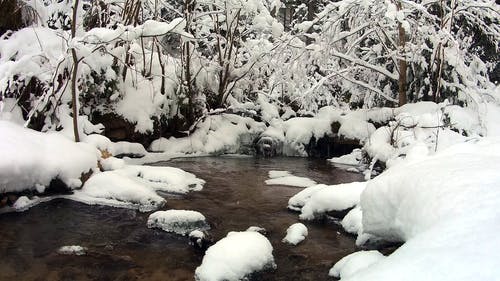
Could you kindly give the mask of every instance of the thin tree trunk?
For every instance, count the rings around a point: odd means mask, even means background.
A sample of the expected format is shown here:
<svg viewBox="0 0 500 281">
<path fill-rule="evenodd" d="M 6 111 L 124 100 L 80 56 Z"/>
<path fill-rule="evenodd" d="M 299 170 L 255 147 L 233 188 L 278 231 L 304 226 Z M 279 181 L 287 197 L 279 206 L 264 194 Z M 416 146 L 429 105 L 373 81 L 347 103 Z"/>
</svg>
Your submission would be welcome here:
<svg viewBox="0 0 500 281">
<path fill-rule="evenodd" d="M 406 87 L 407 85 L 407 62 L 405 56 L 405 52 L 406 36 L 405 31 L 400 21 L 398 24 L 398 34 L 399 48 L 400 50 L 398 62 L 399 66 L 398 94 L 399 100 L 399 107 L 407 103 Z M 397 5 L 398 10 L 402 9 L 400 1 Z"/>
<path fill-rule="evenodd" d="M 78 59 L 76 51 L 73 45 L 71 50 L 73 61 L 73 67 L 71 84 L 72 100 L 73 125 L 75 142 L 79 142 L 80 140 L 78 126 L 78 120 L 77 91 L 76 87 L 77 81 L 78 63 Z M 74 0 L 73 9 L 72 21 L 71 26 L 71 34 L 72 38 L 75 38 L 76 32 L 76 25 L 77 15 L 79 0 Z"/>
</svg>

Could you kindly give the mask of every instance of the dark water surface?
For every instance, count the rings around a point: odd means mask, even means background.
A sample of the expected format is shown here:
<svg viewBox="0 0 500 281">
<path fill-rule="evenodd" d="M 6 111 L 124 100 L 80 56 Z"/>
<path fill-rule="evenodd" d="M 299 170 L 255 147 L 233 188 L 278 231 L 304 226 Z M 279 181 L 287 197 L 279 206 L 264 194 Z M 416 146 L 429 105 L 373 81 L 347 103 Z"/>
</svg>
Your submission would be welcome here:
<svg viewBox="0 0 500 281">
<path fill-rule="evenodd" d="M 203 253 L 188 245 L 188 238 L 146 228 L 148 214 L 130 210 L 99 206 L 90 206 L 75 202 L 59 199 L 35 207 L 25 212 L 0 215 L 0 280 L 193 280 L 194 271 L 201 263 Z M 178 159 L 168 162 L 154 164 L 178 167 L 195 174 L 207 182 L 203 190 L 180 197 L 167 197 L 167 204 L 164 209 L 191 209 L 203 213 L 212 227 L 210 233 L 215 240 L 221 239 L 230 231 L 242 231 L 251 226 L 264 227 L 274 248 L 274 256 L 278 267 L 274 272 L 262 274 L 259 280 L 329 280 L 327 275 L 330 267 L 342 257 L 356 250 L 353 237 L 344 234 L 334 223 L 305 222 L 310 235 L 296 247 L 281 242 L 289 225 L 299 221 L 298 214 L 286 210 L 288 199 L 302 189 L 282 186 L 268 186 L 264 184 L 269 170 L 288 170 L 299 176 L 306 176 L 320 183 L 334 184 L 362 180 L 360 175 L 333 168 L 324 161 L 299 158 L 276 158 L 268 159 L 232 157 L 207 157 L 205 158 Z M 68 256 L 56 254 L 57 249 L 65 245 L 79 245 L 89 248 L 86 256 Z"/>
</svg>

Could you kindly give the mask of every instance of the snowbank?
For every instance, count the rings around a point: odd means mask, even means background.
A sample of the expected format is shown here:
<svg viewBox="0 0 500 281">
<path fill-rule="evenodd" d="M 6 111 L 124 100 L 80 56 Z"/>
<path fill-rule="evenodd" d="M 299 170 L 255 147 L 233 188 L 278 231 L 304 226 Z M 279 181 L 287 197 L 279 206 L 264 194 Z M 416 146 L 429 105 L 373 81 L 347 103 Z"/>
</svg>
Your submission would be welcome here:
<svg viewBox="0 0 500 281">
<path fill-rule="evenodd" d="M 283 238 L 282 242 L 288 243 L 294 245 L 296 245 L 301 242 L 306 238 L 308 234 L 308 230 L 306 226 L 304 224 L 300 223 L 295 223 L 288 228 L 286 232 L 287 233 L 285 237 Z"/>
<path fill-rule="evenodd" d="M 167 232 L 172 232 L 178 234 L 185 235 L 197 230 L 201 232 L 209 229 L 210 228 L 204 216 L 200 213 L 195 211 L 187 210 L 168 210 L 166 211 L 159 211 L 155 212 L 148 217 L 147 224 L 148 228 L 159 228 Z M 199 233 L 193 233 L 193 235 L 199 235 Z"/>
<path fill-rule="evenodd" d="M 334 185 L 322 188 L 313 193 L 305 203 L 301 210 L 300 218 L 310 220 L 326 212 L 333 211 L 344 211 L 357 205 L 359 201 L 360 195 L 366 187 L 366 182 L 354 182 L 352 183 Z"/>
<path fill-rule="evenodd" d="M 353 253 L 343 258 L 334 265 L 329 271 L 329 275 L 338 278 L 346 278 L 352 275 L 361 270 L 366 268 L 379 261 L 385 258 L 381 253 L 375 250 L 370 251 L 361 251 Z"/>
<path fill-rule="evenodd" d="M 500 138 L 486 138 L 456 145 L 425 158 L 404 162 L 390 168 L 379 176 L 369 182 L 361 197 L 360 205 L 362 212 L 362 231 L 390 241 L 401 241 L 405 243 L 391 255 L 351 275 L 343 276 L 342 280 L 497 280 L 500 275 L 500 250 L 499 225 L 500 211 L 497 207 L 500 203 Z"/>
<path fill-rule="evenodd" d="M 315 192 L 328 186 L 324 184 L 317 184 L 319 185 L 314 185 L 304 189 L 289 199 L 288 204 L 288 208 L 295 211 L 300 211 L 305 204 Z"/>
<path fill-rule="evenodd" d="M 254 272 L 276 267 L 272 253 L 273 247 L 266 237 L 259 233 L 254 231 L 247 231 L 243 232 L 231 232 L 225 237 L 209 248 L 206 252 L 201 265 L 196 269 L 195 278 L 198 281 L 220 281 L 225 280 L 232 281 L 241 280 Z"/>
<path fill-rule="evenodd" d="M 82 183 L 80 179 L 81 175 L 97 167 L 97 162 L 99 155 L 98 151 L 93 147 L 84 143 L 76 143 L 64 137 L 57 133 L 42 133 L 22 127 L 6 121 L 0 121 L 0 193 L 11 192 L 19 192 L 25 190 L 36 190 L 42 193 L 54 178 L 58 178 L 64 182 L 69 188 L 75 188 L 80 187 Z"/>
</svg>

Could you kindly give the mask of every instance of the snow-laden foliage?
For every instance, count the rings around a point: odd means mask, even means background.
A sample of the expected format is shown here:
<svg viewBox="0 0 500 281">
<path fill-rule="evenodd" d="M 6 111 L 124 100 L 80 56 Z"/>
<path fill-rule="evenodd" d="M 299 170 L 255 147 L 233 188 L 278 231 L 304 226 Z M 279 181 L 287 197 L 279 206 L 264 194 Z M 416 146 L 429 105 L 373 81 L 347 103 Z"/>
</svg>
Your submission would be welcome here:
<svg viewBox="0 0 500 281">
<path fill-rule="evenodd" d="M 382 105 L 390 106 L 423 100 L 441 101 L 447 99 L 453 104 L 478 106 L 483 99 L 490 99 L 498 90 L 493 83 L 497 80 L 500 31 L 498 20 L 499 6 L 488 0 L 474 0 L 443 2 L 353 0 L 302 2 L 249 0 L 220 0 L 214 1 L 172 0 L 82 1 L 73 14 L 73 2 L 50 0 L 17 0 L 13 2 L 22 14 L 19 24 L 8 25 L 13 30 L 0 33 L 0 90 L 2 103 L 8 98 L 13 98 L 21 108 L 26 125 L 39 130 L 71 129 L 71 117 L 84 116 L 82 133 L 92 133 L 90 122 L 100 122 L 103 116 L 118 116 L 132 124 L 137 133 L 173 136 L 190 133 L 209 115 L 222 109 L 268 122 L 275 118 L 286 120 L 293 116 L 314 114 L 324 106 L 369 108 Z M 76 79 L 77 101 L 71 99 L 71 80 Z M 70 111 L 76 102 L 76 115 Z M 76 21 L 74 35 L 72 29 L 72 21 Z M 73 69 L 77 69 L 76 77 L 72 79 Z"/>
</svg>

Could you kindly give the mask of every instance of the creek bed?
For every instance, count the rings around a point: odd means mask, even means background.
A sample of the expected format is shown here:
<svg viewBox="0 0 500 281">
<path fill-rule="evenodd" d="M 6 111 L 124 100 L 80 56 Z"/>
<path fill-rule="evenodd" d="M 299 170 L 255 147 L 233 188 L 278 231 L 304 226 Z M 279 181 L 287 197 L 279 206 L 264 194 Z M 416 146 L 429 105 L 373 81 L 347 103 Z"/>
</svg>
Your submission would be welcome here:
<svg viewBox="0 0 500 281">
<path fill-rule="evenodd" d="M 142 213 L 132 210 L 100 206 L 90 206 L 66 200 L 59 199 L 36 206 L 25 212 L 0 215 L 0 280 L 193 280 L 195 268 L 201 264 L 203 254 L 189 245 L 188 238 L 145 227 L 149 213 Z M 275 271 L 259 275 L 260 280 L 328 280 L 328 270 L 337 261 L 344 256 L 355 251 L 354 237 L 345 234 L 340 227 L 330 222 L 305 222 L 310 235 L 296 247 L 281 242 L 287 227 L 298 221 L 298 214 L 286 209 L 288 199 L 302 189 L 293 187 L 264 185 L 270 170 L 287 170 L 298 176 L 308 177 L 319 183 L 333 184 L 363 180 L 361 175 L 334 168 L 323 160 L 298 158 L 208 157 L 179 159 L 154 164 L 177 167 L 193 173 L 206 181 L 204 190 L 183 196 L 167 196 L 167 204 L 163 209 L 188 209 L 198 211 L 205 215 L 212 228 L 209 233 L 216 242 L 230 231 L 242 231 L 251 226 L 264 227 L 274 248 L 274 257 L 278 266 Z M 65 245 L 80 245 L 88 248 L 86 256 L 67 256 L 58 254 L 56 249 Z"/>
</svg>

